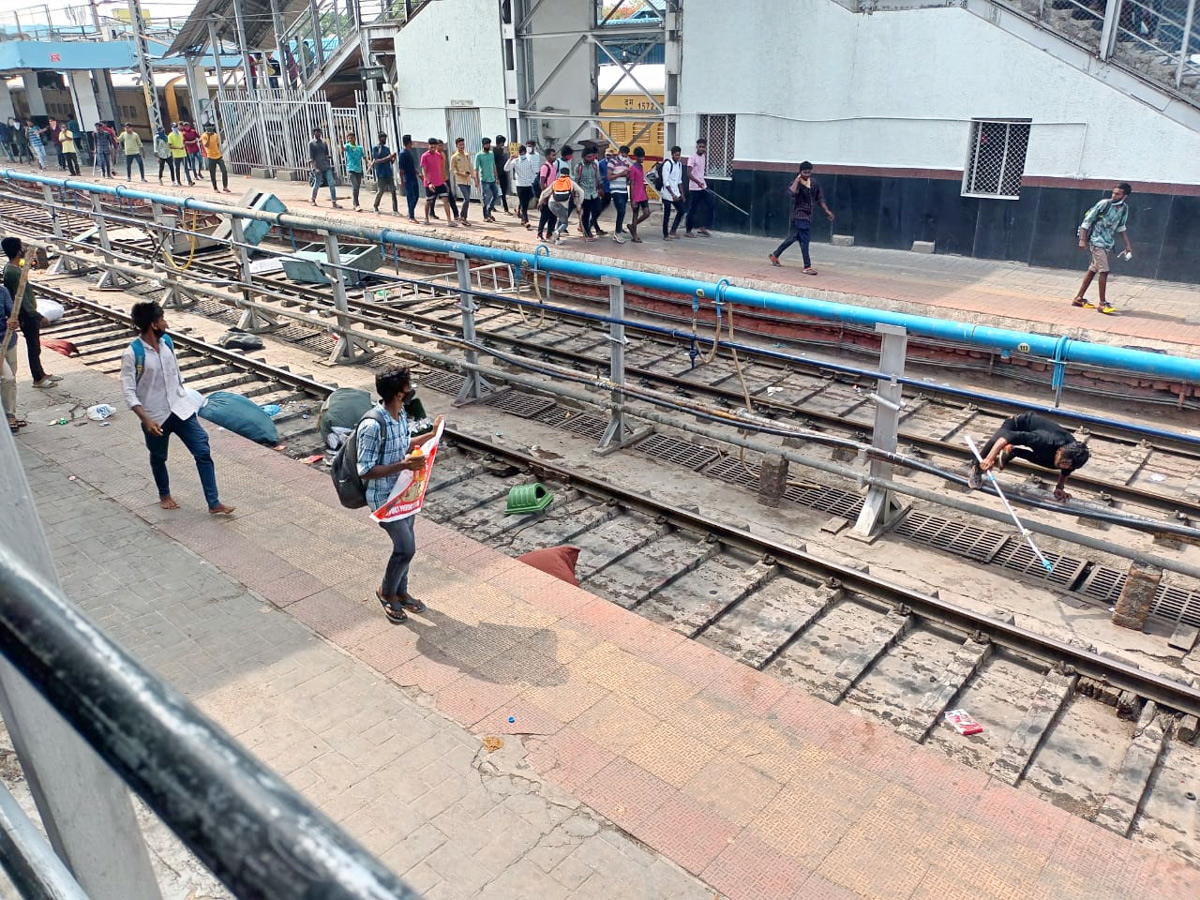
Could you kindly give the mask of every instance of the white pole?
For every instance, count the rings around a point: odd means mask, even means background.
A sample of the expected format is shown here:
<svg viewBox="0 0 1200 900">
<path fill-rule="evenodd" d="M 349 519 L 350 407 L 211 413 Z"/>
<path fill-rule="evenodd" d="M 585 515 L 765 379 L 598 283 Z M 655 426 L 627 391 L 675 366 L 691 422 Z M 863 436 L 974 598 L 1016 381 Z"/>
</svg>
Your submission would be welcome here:
<svg viewBox="0 0 1200 900">
<path fill-rule="evenodd" d="M 1047 572 L 1053 572 L 1053 565 L 1034 544 L 1031 534 L 1022 523 L 1001 489 L 993 471 L 989 469 L 987 474 L 992 484 L 1022 536 Z M 978 462 L 982 465 L 983 460 L 977 447 L 972 438 L 968 435 L 964 439 Z"/>
</svg>

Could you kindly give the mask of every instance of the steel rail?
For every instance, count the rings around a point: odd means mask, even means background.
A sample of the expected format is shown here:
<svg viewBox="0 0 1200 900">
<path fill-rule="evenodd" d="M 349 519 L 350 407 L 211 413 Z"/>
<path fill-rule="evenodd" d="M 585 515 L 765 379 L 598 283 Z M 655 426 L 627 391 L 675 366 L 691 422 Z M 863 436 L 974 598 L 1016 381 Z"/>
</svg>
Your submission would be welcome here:
<svg viewBox="0 0 1200 900">
<path fill-rule="evenodd" d="M 664 516 L 669 522 L 693 532 L 713 535 L 722 543 L 759 556 L 771 558 L 812 577 L 833 578 L 853 591 L 885 599 L 892 605 L 910 609 L 923 618 L 948 625 L 965 634 L 982 632 L 994 643 L 1059 668 L 1075 672 L 1125 690 L 1129 690 L 1164 707 L 1185 714 L 1200 715 L 1200 689 L 1145 671 L 1133 665 L 1115 660 L 974 611 L 843 564 L 834 562 L 687 510 L 646 498 L 645 494 L 623 489 L 601 478 L 561 466 L 487 440 L 446 429 L 454 443 L 509 460 L 545 477 L 558 479 L 589 492 L 614 499 L 628 507 L 653 516 Z"/>
<path fill-rule="evenodd" d="M 789 562 L 797 570 L 837 579 L 843 584 L 864 593 L 880 593 L 934 621 L 938 621 L 964 632 L 984 631 L 995 643 L 1057 665 L 1065 665 L 1086 676 L 1138 694 L 1184 714 L 1200 715 L 1200 690 L 1168 678 L 1147 673 L 1131 665 L 1099 655 L 899 585 L 847 565 L 833 562 L 683 509 L 649 499 L 600 479 L 448 427 L 445 432 L 449 441 L 487 453 L 502 456 L 533 470 L 617 499 L 628 506 L 653 515 L 663 515 L 693 531 L 714 534 L 725 543 L 745 551 Z M 241 360 L 252 367 L 289 376 L 315 392 L 332 391 L 332 387 L 255 360 Z M 117 311 L 84 301 L 89 309 L 124 323 L 128 318 Z M 180 341 L 204 353 L 213 350 L 213 346 L 193 338 Z"/>
</svg>

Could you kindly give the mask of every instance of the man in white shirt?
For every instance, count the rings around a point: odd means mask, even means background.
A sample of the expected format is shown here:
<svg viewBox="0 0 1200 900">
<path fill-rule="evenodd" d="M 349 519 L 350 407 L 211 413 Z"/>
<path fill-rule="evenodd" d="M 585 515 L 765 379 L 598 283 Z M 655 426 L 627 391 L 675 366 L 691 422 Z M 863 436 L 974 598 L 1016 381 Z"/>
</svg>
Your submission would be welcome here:
<svg viewBox="0 0 1200 900">
<path fill-rule="evenodd" d="M 532 227 L 529 220 L 528 210 L 535 196 L 540 160 L 536 153 L 530 153 L 527 145 L 521 144 L 518 149 L 518 155 L 509 159 L 504 168 L 512 174 L 515 181 L 519 202 L 518 214 L 526 230 Z"/>
<path fill-rule="evenodd" d="M 162 509 L 178 509 L 178 504 L 171 496 L 166 462 L 170 435 L 177 434 L 194 457 L 210 514 L 231 515 L 235 508 L 221 504 L 207 434 L 199 422 L 196 403 L 186 391 L 169 335 L 162 307 L 153 301 L 134 304 L 131 314 L 140 335 L 122 355 L 121 379 L 124 396 L 129 407 L 141 421 Z"/>
<path fill-rule="evenodd" d="M 660 195 L 663 202 L 663 240 L 678 239 L 677 230 L 685 210 L 683 182 L 684 165 L 681 159 L 681 147 L 677 145 L 670 148 L 670 157 L 660 164 L 662 184 Z M 674 222 L 669 226 L 672 208 L 675 210 Z"/>
</svg>

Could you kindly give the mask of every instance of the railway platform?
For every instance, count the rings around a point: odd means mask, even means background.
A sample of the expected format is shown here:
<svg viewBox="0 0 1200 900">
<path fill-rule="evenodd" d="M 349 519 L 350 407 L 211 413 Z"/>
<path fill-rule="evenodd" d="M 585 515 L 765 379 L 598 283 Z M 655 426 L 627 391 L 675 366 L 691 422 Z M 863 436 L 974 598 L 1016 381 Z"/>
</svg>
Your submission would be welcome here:
<svg viewBox="0 0 1200 900">
<path fill-rule="evenodd" d="M 401 627 L 387 624 L 372 594 L 387 551 L 386 539 L 364 514 L 341 509 L 324 472 L 217 429 L 209 428 L 224 500 L 239 508 L 228 521 L 209 517 L 186 455 L 174 462 L 176 512 L 159 509 L 136 421 L 122 409 L 109 426 L 44 424 L 121 394 L 115 380 L 73 359 L 54 359 L 62 384 L 40 394 L 19 441 L 68 592 L 117 639 L 185 693 L 429 898 L 469 897 L 824 898 L 1191 898 L 1200 893 L 1200 871 L 925 749 L 846 709 L 836 708 L 612 604 L 421 518 L 411 584 L 430 609 Z"/>
<path fill-rule="evenodd" d="M 560 246 L 550 245 L 553 253 L 599 258 L 673 274 L 711 273 L 715 279 L 728 278 L 738 284 L 839 302 L 1038 333 L 1065 334 L 1075 339 L 1116 345 L 1150 347 L 1188 355 L 1200 342 L 1200 286 L 1125 276 L 1120 260 L 1115 263 L 1108 296 L 1120 313 L 1110 316 L 1070 306 L 1087 264 L 1082 250 L 1078 270 L 1039 268 L 1013 262 L 904 251 L 813 244 L 816 278 L 802 274 L 798 248 L 791 248 L 778 269 L 766 259 L 781 238 L 714 233 L 713 237 L 662 241 L 660 212 L 655 208 L 653 217 L 642 226 L 643 244 L 617 244 L 607 237 L 586 244 L 573 226 L 570 238 Z M 408 222 L 402 197 L 400 216 L 374 214 L 369 210 L 374 195 L 368 184 L 363 186 L 364 213 L 350 210 L 348 187 L 338 187 L 340 210 L 330 208 L 327 188 L 320 191 L 318 208 L 309 204 L 310 189 L 306 183 L 238 176 L 229 181 L 233 195 L 215 194 L 206 181 L 193 188 L 161 187 L 162 192 L 208 199 L 236 198 L 249 189 L 274 193 L 294 212 L 360 224 L 370 223 L 429 236 L 481 243 L 515 244 L 524 249 L 537 244 L 536 231 L 523 229 L 516 218 L 500 212 L 496 226 L 479 221 L 479 204 L 472 204 L 473 224 L 468 228 L 450 228 L 436 220 L 431 228 Z M 601 225 L 612 234 L 612 207 L 601 218 Z M 152 177 L 148 186 L 138 182 L 130 186 L 160 189 Z M 423 200 L 418 208 L 418 220 L 423 216 Z"/>
</svg>

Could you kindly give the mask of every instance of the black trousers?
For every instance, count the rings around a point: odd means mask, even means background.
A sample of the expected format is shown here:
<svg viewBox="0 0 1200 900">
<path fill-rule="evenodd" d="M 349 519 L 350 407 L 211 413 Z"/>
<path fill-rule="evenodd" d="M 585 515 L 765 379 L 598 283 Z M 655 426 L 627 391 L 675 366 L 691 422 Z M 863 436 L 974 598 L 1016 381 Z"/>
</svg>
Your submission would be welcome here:
<svg viewBox="0 0 1200 900">
<path fill-rule="evenodd" d="M 663 219 L 662 228 L 664 239 L 670 234 L 675 234 L 684 215 L 685 211 L 685 203 L 682 199 L 673 201 L 665 199 L 663 201 Z M 668 227 L 671 217 L 671 211 L 673 207 L 675 211 L 674 223 Z"/>
<path fill-rule="evenodd" d="M 517 191 L 519 202 L 519 212 L 522 222 L 528 224 L 529 218 L 528 211 L 533 199 L 533 186 L 518 186 Z"/>
<path fill-rule="evenodd" d="M 32 378 L 36 382 L 42 381 L 46 375 L 41 363 L 41 353 L 40 336 L 41 318 L 40 314 L 26 312 L 22 310 L 19 314 L 18 323 L 26 343 L 29 366 Z M 20 298 L 16 298 L 16 302 L 20 303 Z"/>
</svg>

